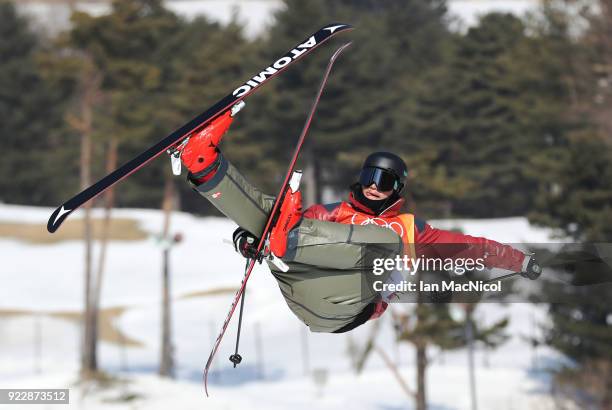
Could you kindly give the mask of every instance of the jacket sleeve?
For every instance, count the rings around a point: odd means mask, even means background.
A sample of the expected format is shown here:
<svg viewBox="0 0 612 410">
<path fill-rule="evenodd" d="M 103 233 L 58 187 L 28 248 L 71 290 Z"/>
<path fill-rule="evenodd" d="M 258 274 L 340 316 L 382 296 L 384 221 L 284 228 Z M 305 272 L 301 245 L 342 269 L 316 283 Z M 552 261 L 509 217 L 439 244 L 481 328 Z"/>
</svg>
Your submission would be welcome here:
<svg viewBox="0 0 612 410">
<path fill-rule="evenodd" d="M 454 259 L 459 258 L 469 258 L 473 259 L 482 258 L 487 268 L 499 268 L 514 271 L 521 271 L 525 260 L 525 254 L 517 249 L 483 237 L 475 237 L 455 232 L 434 228 L 422 220 L 415 218 L 415 239 L 417 256 L 448 258 Z"/>
<path fill-rule="evenodd" d="M 322 204 L 316 204 L 311 206 L 304 211 L 303 218 L 313 219 L 331 222 L 336 222 L 337 212 L 339 204 L 337 203 L 324 205 Z"/>
</svg>

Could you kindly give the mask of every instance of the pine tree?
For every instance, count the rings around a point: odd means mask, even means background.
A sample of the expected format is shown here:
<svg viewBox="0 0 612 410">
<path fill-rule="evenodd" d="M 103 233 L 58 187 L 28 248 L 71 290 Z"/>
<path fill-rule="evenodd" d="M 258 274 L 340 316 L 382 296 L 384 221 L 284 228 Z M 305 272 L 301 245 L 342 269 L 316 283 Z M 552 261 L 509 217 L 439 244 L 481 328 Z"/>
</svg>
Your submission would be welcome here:
<svg viewBox="0 0 612 410">
<path fill-rule="evenodd" d="M 319 202 L 322 190 L 331 189 L 337 199 L 343 197 L 349 185 L 356 180 L 358 170 L 366 155 L 375 150 L 398 151 L 407 132 L 395 126 L 394 121 L 402 114 L 397 112 L 401 102 L 412 97 L 400 85 L 407 87 L 419 78 L 423 70 L 440 61 L 440 42 L 449 35 L 444 25 L 444 2 L 376 2 L 372 1 L 304 2 L 288 0 L 284 9 L 278 13 L 265 46 L 266 60 L 290 47 L 290 39 L 300 38 L 307 32 L 333 21 L 348 22 L 356 27 L 349 35 L 337 39 L 333 45 L 352 40 L 353 44 L 337 62 L 311 128 L 311 137 L 306 146 L 302 165 L 316 169 L 318 194 L 307 196 Z M 262 94 L 262 103 L 256 108 L 263 112 L 258 123 L 249 124 L 249 130 L 259 142 L 263 139 L 275 141 L 268 151 L 270 169 L 274 168 L 274 161 L 285 162 L 302 124 L 330 53 L 334 46 L 330 45 L 301 62 L 299 66 L 287 72 Z"/>
<path fill-rule="evenodd" d="M 538 166 L 546 172 L 533 220 L 558 228 L 581 244 L 584 249 L 578 256 L 589 260 L 570 260 L 561 265 L 562 271 L 554 270 L 555 274 L 564 284 L 557 281 L 545 284 L 542 298 L 548 305 L 550 325 L 545 327 L 544 342 L 562 353 L 571 360 L 571 365 L 563 366 L 555 371 L 553 381 L 556 392 L 573 401 L 581 408 L 612 409 L 612 328 L 609 323 L 612 312 L 608 302 L 612 296 L 609 285 L 610 267 L 606 260 L 608 253 L 605 245 L 612 237 L 610 226 L 612 219 L 612 150 L 610 144 L 610 120 L 608 104 L 612 95 L 609 84 L 611 55 L 609 47 L 612 2 L 603 0 L 581 9 L 581 16 L 576 16 L 573 11 L 576 2 L 568 1 L 552 4 L 544 10 L 550 34 L 569 45 L 564 50 L 565 64 L 562 70 L 569 96 L 563 100 L 567 107 L 564 113 L 570 124 L 564 131 L 564 144 L 556 149 L 548 159 L 539 161 Z M 571 24 L 581 18 L 585 28 L 576 38 Z M 592 242 L 604 242 L 603 248 L 598 244 Z M 591 278 L 585 285 L 584 278 Z"/>
<path fill-rule="evenodd" d="M 3 60 L 0 69 L 0 149 L 3 153 L 3 159 L 0 163 L 0 201 L 37 205 L 48 205 L 56 203 L 64 194 L 68 194 L 70 182 L 76 183 L 75 174 L 76 166 L 71 166 L 68 160 L 71 156 L 77 155 L 73 146 L 58 144 L 57 135 L 64 131 L 62 112 L 69 95 L 69 88 L 52 82 L 45 76 L 44 61 L 44 39 L 38 37 L 31 31 L 27 20 L 18 15 L 12 3 L 3 1 L 0 4 L 0 54 Z M 65 163 L 59 168 L 56 163 Z"/>
<path fill-rule="evenodd" d="M 549 8 L 546 15 L 548 26 L 554 28 L 558 43 L 564 43 L 563 75 L 566 90 L 562 115 L 567 119 L 558 121 L 565 126 L 560 138 L 556 137 L 552 141 L 559 141 L 555 150 L 550 150 L 548 157 L 539 158 L 534 169 L 543 177 L 537 204 L 531 216 L 533 221 L 560 229 L 568 235 L 579 241 L 608 241 L 612 236 L 609 226 L 612 215 L 612 180 L 610 176 L 612 172 L 612 141 L 609 136 L 612 128 L 608 113 L 608 103 L 612 97 L 609 81 L 612 71 L 608 62 L 612 60 L 612 56 L 606 47 L 609 28 L 605 22 L 612 21 L 611 12 L 612 6 L 601 1 L 602 13 L 585 14 L 589 29 L 576 41 L 571 40 L 569 23 L 576 17 L 557 8 Z"/>
<path fill-rule="evenodd" d="M 413 130 L 423 144 L 415 149 L 415 160 L 421 163 L 419 177 L 425 181 L 417 181 L 415 197 L 447 201 L 446 213 L 464 216 L 493 217 L 525 214 L 533 205 L 538 189 L 538 178 L 530 169 L 529 164 L 533 155 L 549 148 L 548 137 L 558 133 L 559 125 L 555 123 L 560 117 L 559 101 L 563 91 L 559 89 L 559 77 L 551 74 L 555 67 L 536 53 L 547 50 L 537 38 L 528 37 L 524 23 L 513 15 L 495 13 L 484 16 L 477 27 L 473 27 L 463 36 L 457 36 L 449 64 L 431 72 L 428 86 L 420 88 Z M 427 184 L 431 174 L 433 183 Z"/>
</svg>

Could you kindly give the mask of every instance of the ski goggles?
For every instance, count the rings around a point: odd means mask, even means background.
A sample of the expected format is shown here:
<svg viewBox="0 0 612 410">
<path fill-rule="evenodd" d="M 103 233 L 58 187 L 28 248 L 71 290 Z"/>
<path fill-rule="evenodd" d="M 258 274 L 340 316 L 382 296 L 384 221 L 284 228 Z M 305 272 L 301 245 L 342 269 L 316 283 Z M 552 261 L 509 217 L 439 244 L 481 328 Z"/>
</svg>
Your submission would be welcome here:
<svg viewBox="0 0 612 410">
<path fill-rule="evenodd" d="M 359 183 L 364 187 L 369 187 L 374 183 L 379 191 L 384 191 L 395 190 L 399 188 L 399 180 L 394 174 L 380 168 L 371 167 L 367 167 L 362 169 L 359 179 Z"/>
</svg>

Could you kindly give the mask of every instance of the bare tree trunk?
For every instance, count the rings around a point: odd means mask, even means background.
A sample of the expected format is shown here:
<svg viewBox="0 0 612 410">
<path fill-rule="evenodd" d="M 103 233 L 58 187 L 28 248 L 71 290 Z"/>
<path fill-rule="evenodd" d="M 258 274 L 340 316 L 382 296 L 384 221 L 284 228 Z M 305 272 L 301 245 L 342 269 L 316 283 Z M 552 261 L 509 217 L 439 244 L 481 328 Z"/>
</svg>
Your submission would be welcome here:
<svg viewBox="0 0 612 410">
<path fill-rule="evenodd" d="M 416 346 L 417 368 L 417 383 L 416 406 L 416 410 L 427 410 L 426 393 L 426 369 L 427 365 L 426 350 L 426 346 L 423 344 L 419 344 Z"/>
<path fill-rule="evenodd" d="M 91 184 L 91 162 L 93 146 L 91 137 L 93 126 L 93 109 L 99 97 L 99 92 L 101 81 L 101 76 L 96 70 L 89 57 L 85 56 L 83 60 L 84 64 L 81 75 L 80 82 L 81 94 L 79 100 L 79 116 L 68 115 L 66 119 L 70 126 L 79 132 L 81 136 L 80 163 L 80 183 L 83 190 Z M 93 236 L 91 216 L 92 203 L 90 201 L 83 206 L 83 239 L 85 247 L 84 276 L 84 298 L 83 329 L 81 355 L 81 375 L 86 378 L 97 371 L 95 318 L 92 308 L 92 259 Z"/>
<path fill-rule="evenodd" d="M 162 205 L 164 216 L 164 223 L 162 232 L 163 254 L 163 270 L 162 274 L 163 278 L 162 301 L 162 325 L 161 356 L 159 374 L 166 377 L 172 377 L 174 368 L 173 349 L 171 335 L 171 310 L 170 287 L 169 256 L 173 240 L 169 236 L 170 221 L 174 198 L 174 182 L 171 175 L 166 174 L 163 204 Z"/>
<path fill-rule="evenodd" d="M 95 354 L 95 334 L 92 321 L 91 298 L 92 264 L 92 231 L 91 210 L 92 204 L 91 201 L 84 205 L 83 231 L 85 248 L 84 312 L 83 321 L 83 343 L 81 361 L 81 371 L 82 375 L 87 377 L 90 373 L 95 372 L 97 368 L 97 364 Z M 81 170 L 80 174 L 81 184 L 83 190 L 91 184 L 91 157 L 92 145 L 90 132 L 83 132 L 81 140 Z M 83 121 L 91 127 L 91 110 L 84 107 L 83 116 Z"/>
<path fill-rule="evenodd" d="M 375 341 L 379 331 L 381 320 L 375 320 L 371 328 L 370 334 L 362 351 L 356 359 L 355 362 L 355 369 L 357 374 L 360 374 L 363 370 L 365 366 L 366 361 L 375 345 Z"/>
<path fill-rule="evenodd" d="M 414 399 L 416 398 L 416 394 L 411 390 L 406 382 L 399 372 L 398 368 L 383 350 L 379 346 L 374 346 L 374 348 L 381 357 L 396 379 L 400 385 L 403 391 L 407 394 L 409 398 Z"/>
<path fill-rule="evenodd" d="M 417 371 L 416 375 L 417 381 L 416 406 L 416 410 L 427 410 L 426 385 L 426 378 L 427 358 L 426 353 L 427 343 L 423 340 L 418 340 L 415 342 Z M 418 291 L 417 296 L 417 309 L 416 311 L 417 327 L 424 322 L 423 311 L 422 311 L 424 295 L 421 291 Z M 417 283 L 420 283 L 422 279 L 422 274 L 419 270 L 417 273 Z"/>
<path fill-rule="evenodd" d="M 110 188 L 105 192 L 104 217 L 101 229 L 100 244 L 100 248 L 95 285 L 93 289 L 93 296 L 91 302 L 91 313 L 93 322 L 92 329 L 94 333 L 93 342 L 94 356 L 97 356 L 97 349 L 98 329 L 101 292 L 107 249 L 111 218 L 111 212 L 114 205 L 114 189 Z M 106 172 L 110 174 L 117 166 L 117 160 L 118 140 L 113 136 L 109 142 L 106 165 Z"/>
<path fill-rule="evenodd" d="M 474 354 L 474 330 L 473 319 L 472 315 L 473 309 L 472 307 L 466 307 L 466 336 L 468 347 L 468 364 L 470 384 L 471 410 L 477 410 L 476 382 L 475 377 Z"/>
</svg>

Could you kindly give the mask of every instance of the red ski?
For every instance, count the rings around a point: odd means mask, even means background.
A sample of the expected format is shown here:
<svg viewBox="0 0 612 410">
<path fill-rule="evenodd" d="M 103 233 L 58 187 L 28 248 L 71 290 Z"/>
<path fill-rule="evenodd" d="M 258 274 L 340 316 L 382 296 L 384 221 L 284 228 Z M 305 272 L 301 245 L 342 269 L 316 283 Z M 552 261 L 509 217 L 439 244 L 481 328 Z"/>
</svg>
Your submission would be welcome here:
<svg viewBox="0 0 612 410">
<path fill-rule="evenodd" d="M 268 218 L 257 247 L 257 255 L 263 254 L 265 244 L 269 241 L 269 235 L 277 218 L 278 213 L 289 188 L 289 182 L 294 171 L 295 165 L 316 110 L 318 104 L 332 68 L 337 58 L 350 43 L 346 43 L 337 49 L 330 59 L 310 111 L 299 138 L 288 168 L 285 177 Z M 215 342 L 206 364 L 204 372 L 204 383 L 206 394 L 208 397 L 207 382 L 210 368 L 216 353 L 237 305 L 243 295 L 245 288 L 247 282 L 258 258 L 255 258 L 250 260 L 245 272 L 241 285 L 235 296 L 221 330 Z"/>
</svg>

